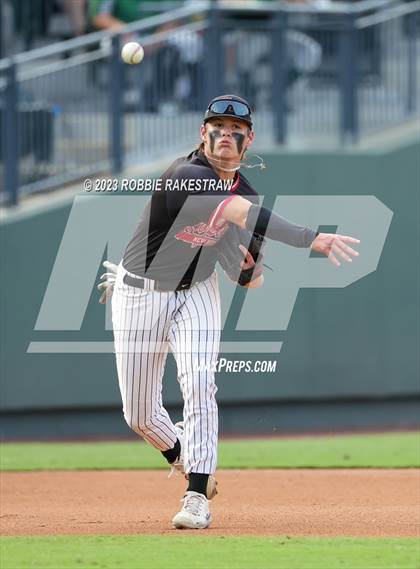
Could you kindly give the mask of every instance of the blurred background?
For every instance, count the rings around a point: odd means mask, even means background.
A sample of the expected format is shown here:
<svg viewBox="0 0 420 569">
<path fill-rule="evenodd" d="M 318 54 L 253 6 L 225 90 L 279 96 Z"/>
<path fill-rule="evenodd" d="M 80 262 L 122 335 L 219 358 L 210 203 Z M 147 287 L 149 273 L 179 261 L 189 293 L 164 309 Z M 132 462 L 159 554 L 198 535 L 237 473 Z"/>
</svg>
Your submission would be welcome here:
<svg viewBox="0 0 420 569">
<path fill-rule="evenodd" d="M 122 418 L 113 353 L 34 353 L 27 350 L 31 342 L 112 341 L 112 333 L 104 329 L 104 313 L 94 290 L 80 331 L 33 330 L 75 196 L 81 192 L 84 177 L 157 177 L 175 157 L 184 155 L 197 145 L 199 125 L 210 98 L 229 91 L 247 98 L 254 110 L 256 139 L 254 148 L 268 163 L 265 172 L 245 171 L 259 192 L 273 201 L 279 195 L 374 195 L 395 214 L 377 270 L 346 289 L 301 289 L 287 330 L 250 332 L 246 339 L 284 342 L 280 353 L 267 355 L 278 362 L 275 374 L 218 374 L 221 434 L 306 432 L 419 427 L 420 419 L 418 254 L 419 250 L 420 130 L 420 0 L 217 1 L 83 0 L 0 0 L 0 90 L 1 408 L 2 433 L 5 438 L 131 436 Z M 174 417 L 181 414 L 182 406 L 173 361 L 168 363 L 163 394 Z M 122 43 L 138 40 L 146 49 L 142 65 L 126 66 L 119 57 Z M 224 340 L 234 339 L 244 292 L 237 290 L 224 332 Z M 77 260 L 67 268 L 69 281 L 77 269 Z M 66 294 L 62 302 L 71 306 L 74 300 Z M 281 267 L 267 278 L 279 279 Z M 262 360 L 261 354 L 247 354 L 247 358 Z M 92 233 L 101 221 L 92 219 Z M 261 310 L 274 310 L 262 301 Z M 223 354 L 233 360 L 243 356 Z"/>
</svg>

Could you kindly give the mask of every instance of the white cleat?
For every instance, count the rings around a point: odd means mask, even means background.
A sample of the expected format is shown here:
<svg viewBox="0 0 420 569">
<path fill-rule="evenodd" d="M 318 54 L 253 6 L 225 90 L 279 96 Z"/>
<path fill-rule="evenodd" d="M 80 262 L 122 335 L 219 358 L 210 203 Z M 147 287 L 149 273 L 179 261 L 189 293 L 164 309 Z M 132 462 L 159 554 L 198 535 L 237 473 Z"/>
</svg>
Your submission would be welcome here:
<svg viewBox="0 0 420 569">
<path fill-rule="evenodd" d="M 206 497 L 202 494 L 192 491 L 187 491 L 181 502 L 183 502 L 183 506 L 180 512 L 173 517 L 172 524 L 175 529 L 203 529 L 209 527 L 212 519 L 209 509 L 209 503 Z"/>
</svg>

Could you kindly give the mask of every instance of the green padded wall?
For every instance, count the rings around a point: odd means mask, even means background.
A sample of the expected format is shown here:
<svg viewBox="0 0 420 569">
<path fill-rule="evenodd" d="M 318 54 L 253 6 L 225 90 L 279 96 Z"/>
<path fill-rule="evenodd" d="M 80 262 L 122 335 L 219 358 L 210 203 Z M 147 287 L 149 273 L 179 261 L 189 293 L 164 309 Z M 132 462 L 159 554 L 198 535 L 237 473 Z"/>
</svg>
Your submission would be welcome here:
<svg viewBox="0 0 420 569">
<path fill-rule="evenodd" d="M 419 307 L 418 284 L 419 234 L 419 167 L 420 145 L 416 140 L 384 151 L 343 151 L 330 153 L 270 151 L 263 154 L 268 167 L 263 171 L 250 170 L 247 174 L 259 192 L 272 202 L 277 195 L 374 195 L 394 213 L 392 221 L 376 271 L 345 288 L 300 289 L 287 330 L 248 332 L 235 332 L 235 321 L 244 295 L 243 291 L 236 292 L 223 339 L 233 341 L 244 338 L 267 342 L 284 342 L 279 354 L 221 354 L 228 359 L 277 359 L 276 372 L 270 374 L 220 373 L 217 378 L 219 404 L 250 404 L 296 401 L 354 400 L 358 398 L 419 397 Z M 112 333 L 104 331 L 104 308 L 98 304 L 96 290 L 93 290 L 81 331 L 34 331 L 34 327 L 70 210 L 70 204 L 14 219 L 4 219 L 0 227 L 1 251 L 1 410 L 5 412 L 56 409 L 108 409 L 120 406 L 113 354 L 40 354 L 26 353 L 29 343 L 42 340 L 83 341 L 112 341 Z M 163 394 L 169 405 L 179 405 L 181 401 L 173 362 L 169 361 Z M 283 269 L 276 267 L 275 273 L 267 272 L 267 279 L 281 279 Z M 261 297 L 261 310 L 271 311 L 277 309 Z M 223 295 L 232 286 L 221 277 Z M 69 266 L 69 279 L 76 268 Z M 72 298 L 65 297 L 63 303 L 72 303 Z"/>
</svg>

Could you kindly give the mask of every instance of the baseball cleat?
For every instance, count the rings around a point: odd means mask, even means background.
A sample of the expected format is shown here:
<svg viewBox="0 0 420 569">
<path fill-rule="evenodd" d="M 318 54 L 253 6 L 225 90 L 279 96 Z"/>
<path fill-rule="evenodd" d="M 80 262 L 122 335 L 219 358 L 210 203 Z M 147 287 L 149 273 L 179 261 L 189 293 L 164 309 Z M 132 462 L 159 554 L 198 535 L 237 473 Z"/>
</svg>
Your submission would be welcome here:
<svg viewBox="0 0 420 569">
<path fill-rule="evenodd" d="M 209 527 L 212 519 L 209 509 L 209 503 L 206 497 L 202 494 L 192 491 L 187 491 L 184 497 L 181 501 L 183 506 L 180 512 L 173 517 L 172 524 L 175 529 L 203 529 Z"/>
</svg>

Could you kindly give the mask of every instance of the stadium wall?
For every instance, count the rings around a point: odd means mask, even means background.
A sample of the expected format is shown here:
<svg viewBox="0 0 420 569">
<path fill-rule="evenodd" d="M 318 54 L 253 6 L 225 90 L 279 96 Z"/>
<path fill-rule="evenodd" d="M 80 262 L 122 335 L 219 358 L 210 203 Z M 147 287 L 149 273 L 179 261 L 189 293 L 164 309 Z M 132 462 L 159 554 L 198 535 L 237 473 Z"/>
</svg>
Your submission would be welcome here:
<svg viewBox="0 0 420 569">
<path fill-rule="evenodd" d="M 243 338 L 264 342 L 283 342 L 280 353 L 258 354 L 220 354 L 228 360 L 276 360 L 275 373 L 219 373 L 217 378 L 221 433 L 268 433 L 416 427 L 419 423 L 419 308 L 418 285 L 419 233 L 419 168 L 420 142 L 411 140 L 392 148 L 378 150 L 323 152 L 297 152 L 271 151 L 263 154 L 268 168 L 261 172 L 249 171 L 249 177 L 270 204 L 277 195 L 374 195 L 394 213 L 377 270 L 346 288 L 303 289 L 299 292 L 287 330 L 235 332 L 234 321 L 245 293 L 237 290 L 225 329 L 224 340 Z M 104 330 L 104 307 L 97 304 L 97 290 L 93 290 L 81 331 L 35 331 L 34 327 L 70 211 L 71 204 L 13 218 L 3 218 L 0 229 L 2 256 L 1 285 L 1 417 L 3 438 L 14 438 L 129 435 L 129 430 L 122 419 L 113 353 L 57 354 L 27 353 L 29 343 L 36 341 L 112 341 L 112 333 Z M 182 407 L 173 360 L 169 360 L 164 381 L 164 399 L 176 418 L 180 415 Z M 283 268 L 275 268 L 266 278 L 281 279 Z M 62 304 L 71 306 L 76 300 L 65 294 Z M 276 306 L 265 305 L 261 296 L 261 310 L 275 311 Z M 221 276 L 222 294 L 231 286 Z M 79 269 L 76 265 L 69 268 L 68 279 Z"/>
</svg>

